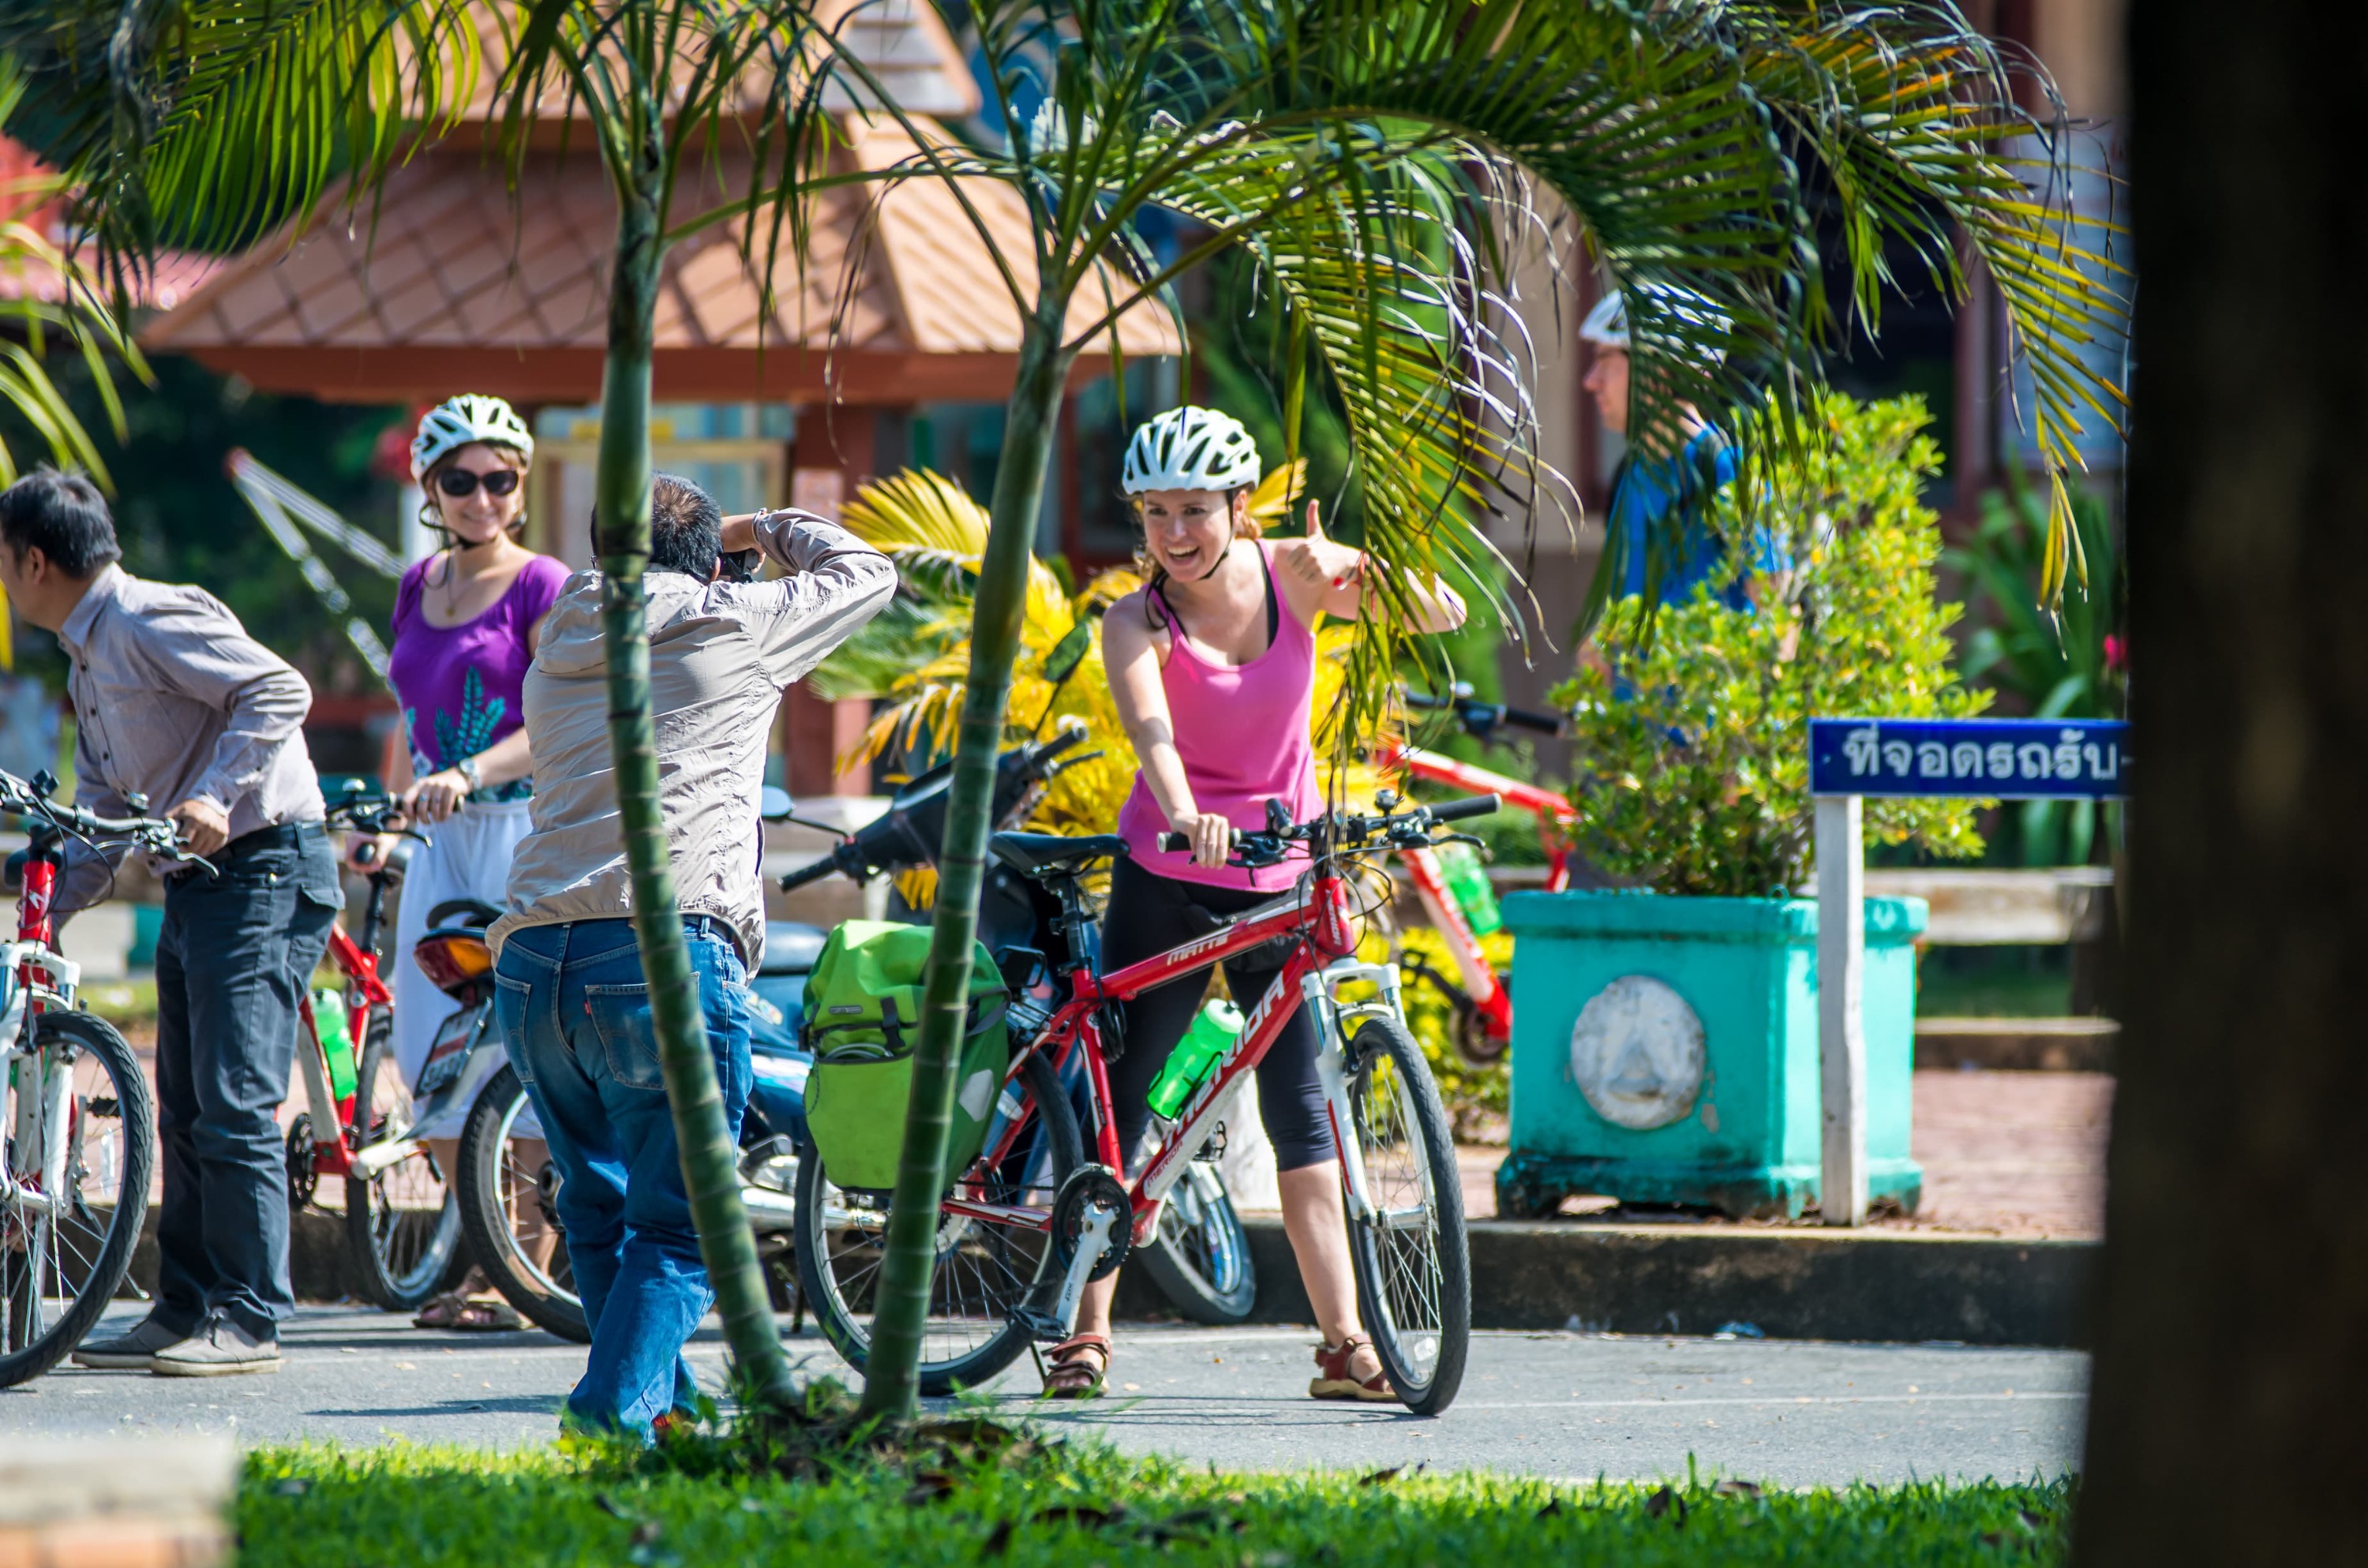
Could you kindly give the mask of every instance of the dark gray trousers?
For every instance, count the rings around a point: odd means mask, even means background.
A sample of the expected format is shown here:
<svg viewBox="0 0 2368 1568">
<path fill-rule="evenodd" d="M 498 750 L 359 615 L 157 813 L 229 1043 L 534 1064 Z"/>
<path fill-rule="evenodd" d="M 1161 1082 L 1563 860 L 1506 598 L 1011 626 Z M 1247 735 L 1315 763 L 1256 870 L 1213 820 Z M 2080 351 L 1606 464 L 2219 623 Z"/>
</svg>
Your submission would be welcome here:
<svg viewBox="0 0 2368 1568">
<path fill-rule="evenodd" d="M 300 1016 L 298 1008 L 342 904 L 336 866 L 323 824 L 306 822 L 245 835 L 214 857 L 215 872 L 189 871 L 169 879 L 156 958 L 158 1120 L 163 1168 L 160 1283 L 153 1316 L 168 1329 L 189 1334 L 209 1313 L 222 1312 L 252 1335 L 268 1338 L 294 1309 L 290 1274 L 290 1214 L 283 1137 L 275 1117 L 289 1086 Z"/>
</svg>

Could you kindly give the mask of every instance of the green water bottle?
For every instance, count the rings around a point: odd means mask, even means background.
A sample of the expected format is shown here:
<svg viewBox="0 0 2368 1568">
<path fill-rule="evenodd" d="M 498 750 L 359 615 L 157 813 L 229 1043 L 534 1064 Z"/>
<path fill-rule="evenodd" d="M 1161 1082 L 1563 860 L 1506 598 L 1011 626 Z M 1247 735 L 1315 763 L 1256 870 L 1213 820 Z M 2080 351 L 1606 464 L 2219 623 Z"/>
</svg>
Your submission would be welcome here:
<svg viewBox="0 0 2368 1568">
<path fill-rule="evenodd" d="M 1436 846 L 1435 850 L 1447 888 L 1474 936 L 1486 937 L 1502 928 L 1501 914 L 1494 891 L 1477 852 L 1469 845 L 1452 843 Z"/>
<path fill-rule="evenodd" d="M 1148 1099 L 1152 1110 L 1162 1119 L 1172 1119 L 1240 1035 L 1245 1019 L 1230 1001 L 1212 1000 L 1202 1007 L 1184 1037 L 1170 1054 L 1149 1091 Z"/>
<path fill-rule="evenodd" d="M 313 999 L 315 1030 L 328 1067 L 334 1098 L 341 1101 L 354 1096 L 359 1077 L 348 1030 L 343 994 L 334 989 L 324 988 L 315 993 Z"/>
</svg>

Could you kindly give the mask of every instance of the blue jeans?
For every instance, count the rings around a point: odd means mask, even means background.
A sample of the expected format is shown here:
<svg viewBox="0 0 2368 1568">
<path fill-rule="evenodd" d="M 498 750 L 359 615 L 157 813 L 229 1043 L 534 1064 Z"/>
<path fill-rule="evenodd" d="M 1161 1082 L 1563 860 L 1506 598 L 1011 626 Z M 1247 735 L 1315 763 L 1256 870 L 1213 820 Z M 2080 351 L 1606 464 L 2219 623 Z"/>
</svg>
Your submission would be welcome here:
<svg viewBox="0 0 2368 1568">
<path fill-rule="evenodd" d="M 496 969 L 496 1012 L 509 1053 L 539 1116 L 561 1184 L 555 1199 L 576 1284 L 592 1330 L 586 1371 L 566 1402 L 569 1417 L 587 1426 L 648 1435 L 656 1416 L 691 1404 L 699 1392 L 682 1349 L 714 1299 L 691 1221 L 670 1106 L 662 1080 L 648 992 L 632 925 L 620 918 L 526 927 L 507 937 Z M 685 928 L 728 1125 L 735 1138 L 752 1082 L 744 966 L 734 946 L 705 920 L 692 919 Z"/>
</svg>

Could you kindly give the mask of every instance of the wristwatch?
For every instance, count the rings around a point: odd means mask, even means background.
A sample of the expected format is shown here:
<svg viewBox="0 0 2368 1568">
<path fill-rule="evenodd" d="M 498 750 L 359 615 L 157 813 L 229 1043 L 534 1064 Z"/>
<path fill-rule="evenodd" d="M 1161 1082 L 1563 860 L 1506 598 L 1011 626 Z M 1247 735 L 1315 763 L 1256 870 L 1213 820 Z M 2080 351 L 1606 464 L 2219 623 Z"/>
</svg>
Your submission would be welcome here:
<svg viewBox="0 0 2368 1568">
<path fill-rule="evenodd" d="M 476 757 L 472 756 L 464 758 L 456 765 L 454 770 L 460 773 L 467 782 L 472 794 L 483 790 L 484 786 L 480 774 Z"/>
</svg>

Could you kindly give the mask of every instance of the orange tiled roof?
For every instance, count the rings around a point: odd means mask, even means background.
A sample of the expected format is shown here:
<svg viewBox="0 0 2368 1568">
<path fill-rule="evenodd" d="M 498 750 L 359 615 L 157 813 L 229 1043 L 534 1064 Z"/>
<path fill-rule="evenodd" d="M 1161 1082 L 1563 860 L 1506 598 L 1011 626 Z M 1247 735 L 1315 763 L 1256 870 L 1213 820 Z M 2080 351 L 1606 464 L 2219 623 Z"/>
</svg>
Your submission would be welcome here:
<svg viewBox="0 0 2368 1568">
<path fill-rule="evenodd" d="M 427 152 L 391 176 L 375 213 L 334 203 L 293 246 L 275 239 L 226 265 L 201 290 L 150 324 L 142 339 L 151 350 L 186 353 L 267 389 L 370 403 L 429 398 L 463 384 L 528 401 L 589 401 L 598 394 L 614 210 L 605 176 L 589 150 L 529 153 L 514 202 L 498 167 L 470 150 Z M 818 201 L 803 269 L 782 260 L 769 313 L 762 299 L 765 209 L 754 259 L 741 256 L 739 225 L 712 228 L 678 244 L 666 260 L 656 322 L 655 395 L 671 401 L 811 400 L 828 394 L 861 403 L 1000 399 L 1008 394 L 1019 339 L 1019 316 L 957 202 L 933 181 L 914 181 L 881 198 L 858 187 L 828 193 Z M 1028 221 L 1015 191 L 981 180 L 970 193 L 1003 252 L 1029 270 Z M 900 127 L 849 119 L 846 157 L 877 170 L 913 155 L 916 144 Z M 1121 344 L 1132 357 L 1178 353 L 1181 347 L 1164 312 L 1145 304 L 1121 321 Z M 715 204 L 753 177 L 746 159 L 725 160 L 707 188 L 679 193 L 680 211 Z M 1093 354 L 1078 373 L 1094 375 L 1108 357 Z"/>
</svg>

